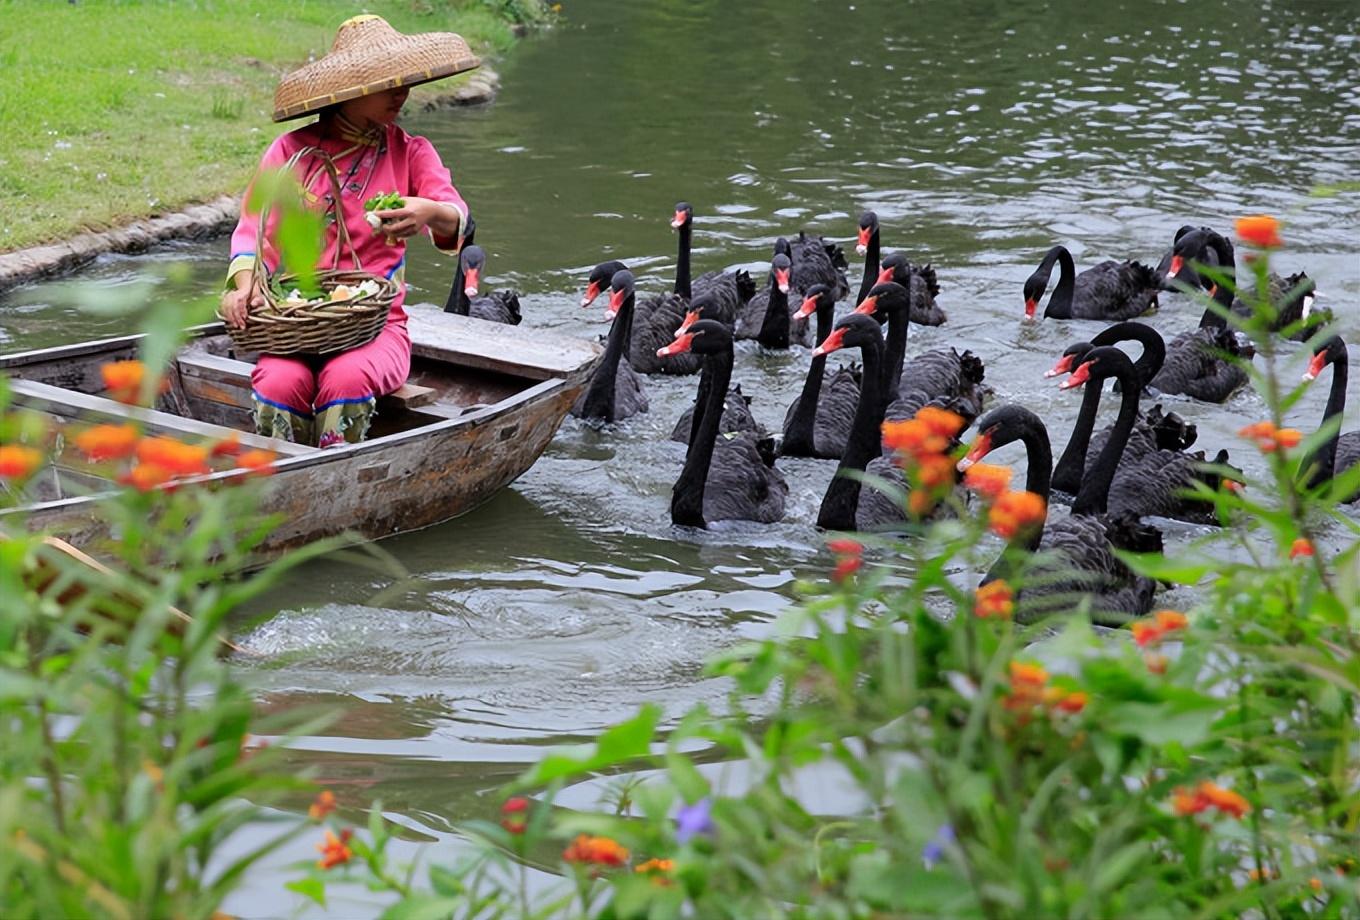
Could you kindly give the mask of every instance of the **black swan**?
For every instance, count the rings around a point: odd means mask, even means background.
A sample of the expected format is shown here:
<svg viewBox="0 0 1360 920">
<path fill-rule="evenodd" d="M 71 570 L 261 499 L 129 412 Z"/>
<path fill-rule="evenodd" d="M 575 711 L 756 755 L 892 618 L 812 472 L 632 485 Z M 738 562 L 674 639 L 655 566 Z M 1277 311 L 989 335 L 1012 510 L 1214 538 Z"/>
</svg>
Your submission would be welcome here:
<svg viewBox="0 0 1360 920">
<path fill-rule="evenodd" d="M 1185 395 L 1208 402 L 1221 403 L 1248 381 L 1248 374 L 1238 361 L 1254 357 L 1254 348 L 1239 339 L 1229 326 L 1225 315 L 1233 297 L 1230 285 L 1213 285 L 1210 304 L 1206 306 L 1197 329 L 1177 335 L 1168 346 L 1162 369 L 1149 382 L 1150 387 L 1166 395 Z M 1235 257 L 1231 243 L 1221 235 L 1212 234 L 1209 241 L 1217 266 L 1231 277 Z M 1177 244 L 1178 248 L 1199 233 L 1195 231 L 1182 237 Z"/>
<path fill-rule="evenodd" d="M 1060 265 L 1060 279 L 1044 311 L 1044 316 L 1059 319 L 1091 319 L 1122 320 L 1141 315 L 1156 307 L 1160 287 L 1153 269 L 1135 261 L 1120 262 L 1108 260 L 1077 274 L 1071 254 L 1063 245 L 1056 245 L 1047 252 L 1037 269 L 1024 283 L 1025 313 L 1027 319 L 1033 319 L 1051 276 L 1055 262 Z"/>
<path fill-rule="evenodd" d="M 1300 326 L 1289 334 L 1288 338 L 1294 341 L 1306 342 L 1323 326 L 1334 321 L 1334 315 L 1329 309 L 1314 307 L 1317 294 L 1315 282 L 1303 271 L 1283 277 L 1274 272 L 1268 272 L 1266 279 L 1266 295 L 1274 314 L 1268 327 L 1272 331 L 1278 332 L 1302 322 Z M 1251 316 L 1253 312 L 1252 306 L 1238 298 L 1234 298 L 1230 309 L 1239 316 Z"/>
<path fill-rule="evenodd" d="M 910 418 L 926 404 L 937 404 L 956 412 L 970 422 L 978 416 L 991 390 L 982 383 L 985 371 L 982 361 L 968 351 L 961 354 L 951 347 L 924 352 L 906 365 L 905 354 L 909 328 L 910 296 L 906 288 L 894 281 L 877 284 L 855 312 L 873 317 L 888 326 L 887 342 L 884 356 L 882 390 L 887 407 L 886 417 L 890 419 Z"/>
<path fill-rule="evenodd" d="M 1120 626 L 1151 611 L 1157 582 L 1135 574 L 1113 554 L 1116 548 L 1136 552 L 1161 552 L 1161 533 L 1130 515 L 1111 516 L 1091 510 L 1099 491 L 1108 490 L 1109 476 L 1091 477 L 1068 518 L 1046 523 L 1019 536 L 1010 546 L 1029 554 L 1044 553 L 1024 574 L 1027 580 L 1017 599 L 1017 619 L 1026 622 L 1076 609 L 1082 597 L 1090 597 L 1092 621 L 1106 626 Z M 990 411 L 977 423 L 982 434 L 960 466 L 964 468 L 996 449 L 1019 439 L 1025 444 L 1028 461 L 1026 489 L 1047 501 L 1050 493 L 1051 446 L 1045 425 L 1032 411 L 1017 405 L 1006 405 Z M 1008 548 L 981 583 L 1016 576 L 1016 561 Z M 1108 445 L 1102 466 L 1112 472 L 1118 460 Z"/>
<path fill-rule="evenodd" d="M 610 287 L 612 279 L 617 272 L 628 270 L 626 264 L 617 260 L 612 260 L 600 263 L 593 268 L 588 276 L 586 289 L 581 298 L 580 305 L 586 307 L 591 305 L 601 292 Z"/>
<path fill-rule="evenodd" d="M 787 253 L 787 241 L 781 238 L 785 251 L 779 252 L 777 243 L 772 259 L 768 286 L 753 297 L 738 312 L 734 337 L 738 339 L 754 339 L 765 348 L 780 350 L 789 348 L 791 344 L 813 346 L 811 326 L 806 320 L 797 317 L 798 307 L 790 305 L 789 294 L 791 287 L 791 261 Z"/>
<path fill-rule="evenodd" d="M 724 435 L 736 432 L 747 432 L 763 442 L 769 435 L 756 420 L 749 407 L 751 400 L 742 394 L 740 384 L 729 387 L 724 398 L 719 432 Z M 705 406 L 711 384 L 713 371 L 712 362 L 704 362 L 695 401 L 682 414 L 673 429 L 669 439 L 691 445 L 701 419 L 700 407 Z M 696 296 L 675 334 L 677 339 L 701 319 L 711 319 L 720 309 L 712 293 L 704 293 Z M 695 357 L 691 351 L 687 356 Z"/>
<path fill-rule="evenodd" d="M 1341 435 L 1339 429 L 1344 412 L 1348 379 L 1348 353 L 1344 341 L 1338 336 L 1332 336 L 1315 351 L 1303 379 L 1308 382 L 1317 378 L 1328 364 L 1332 365 L 1333 377 L 1323 419 L 1323 426 L 1335 417 L 1339 428 L 1304 464 L 1305 469 L 1312 468 L 1308 483 L 1310 488 L 1316 488 L 1360 463 L 1360 431 L 1354 431 Z M 1340 497 L 1339 501 L 1347 503 L 1360 499 L 1360 488 L 1348 495 Z"/>
<path fill-rule="evenodd" d="M 863 377 L 851 430 L 837 469 L 819 508 L 817 526 L 825 529 L 849 531 L 861 529 L 858 514 L 863 483 L 855 474 L 864 472 L 872 460 L 880 457 L 884 402 L 882 390 L 884 355 L 883 335 L 878 323 L 863 314 L 851 313 L 840 320 L 830 334 L 814 351 L 814 356 L 821 356 L 841 348 L 859 347 L 863 366 Z"/>
<path fill-rule="evenodd" d="M 910 322 L 918 325 L 938 326 L 947 322 L 947 316 L 935 301 L 940 289 L 935 271 L 931 265 L 915 266 L 899 251 L 884 257 L 878 279 L 879 283 L 892 281 L 908 289 L 910 296 Z"/>
<path fill-rule="evenodd" d="M 630 271 L 620 270 L 611 278 L 609 310 L 613 323 L 604 353 L 593 374 L 590 385 L 572 407 L 571 412 L 574 416 L 589 420 L 611 423 L 648 410 L 648 401 L 641 378 L 627 361 L 635 299 L 635 280 Z"/>
<path fill-rule="evenodd" d="M 1085 481 L 1093 476 L 1111 438 L 1121 433 L 1125 442 L 1108 488 L 1106 504 L 1100 511 L 1137 516 L 1155 515 L 1204 524 L 1218 524 L 1216 506 L 1195 494 L 1196 483 L 1217 490 L 1224 478 L 1218 470 L 1209 468 L 1203 452 L 1192 455 L 1158 446 L 1156 426 L 1162 425 L 1173 431 L 1177 428 L 1160 415 L 1160 407 L 1154 407 L 1155 416 L 1150 419 L 1139 414 L 1137 392 L 1138 370 L 1130 364 L 1126 375 L 1121 368 L 1115 375 L 1122 385 L 1120 419 L 1092 442 L 1092 432 L 1102 395 L 1102 380 L 1085 387 L 1081 409 L 1067 446 L 1052 475 L 1051 487 L 1078 496 Z M 1092 368 L 1092 355 L 1100 355 L 1102 346 L 1090 348 L 1063 387 L 1068 388 L 1086 383 Z M 1224 449 L 1211 461 L 1221 468 L 1227 464 L 1229 454 Z M 1130 407 L 1135 422 L 1125 430 L 1121 424 Z M 1240 470 L 1228 478 L 1241 481 Z M 1090 458 L 1092 445 L 1097 449 L 1095 459 Z"/>
<path fill-rule="evenodd" d="M 1199 274 L 1189 263 L 1182 252 L 1181 257 L 1177 259 L 1177 247 L 1187 235 L 1196 234 L 1200 240 L 1216 232 L 1206 226 L 1197 228 L 1190 225 L 1182 225 L 1175 233 L 1172 246 L 1161 259 L 1155 271 L 1156 277 L 1161 290 L 1172 292 L 1185 290 L 1186 286 L 1208 288 L 1212 283 Z"/>
<path fill-rule="evenodd" d="M 825 370 L 826 358 L 824 353 L 814 353 L 802 391 L 786 411 L 780 455 L 829 459 L 838 459 L 844 453 L 860 393 L 861 373 L 842 365 L 828 376 Z M 834 292 L 825 285 L 813 285 L 798 311 L 805 318 L 815 311 L 817 321 L 816 344 L 821 345 L 832 331 L 834 307 Z"/>
<path fill-rule="evenodd" d="M 856 249 L 857 254 L 864 256 L 864 268 L 860 286 L 855 303 L 863 301 L 873 286 L 881 280 L 888 280 L 879 278 L 880 266 L 880 229 L 878 215 L 873 210 L 865 210 L 859 219 Z"/>
<path fill-rule="evenodd" d="M 735 322 L 738 310 L 756 294 L 756 286 L 745 269 L 732 272 L 711 271 L 691 281 L 691 255 L 693 212 L 688 202 L 677 202 L 671 225 L 678 233 L 678 249 L 674 293 L 688 301 L 698 294 L 710 294 L 714 299 L 713 318 L 731 327 Z"/>
<path fill-rule="evenodd" d="M 700 414 L 698 427 L 681 473 L 674 486 L 671 505 L 672 522 L 676 525 L 702 527 L 717 520 L 746 520 L 769 523 L 782 519 L 789 486 L 780 472 L 766 463 L 755 437 L 741 433 L 719 439 L 721 401 L 729 386 L 734 358 L 731 331 L 719 321 L 699 320 L 661 351 L 665 357 L 690 351 L 705 357 L 712 366 L 710 388 Z"/>
<path fill-rule="evenodd" d="M 445 311 L 488 321 L 518 326 L 522 319 L 518 294 L 511 290 L 498 291 L 491 294 L 478 296 L 479 280 L 485 264 L 485 253 L 479 245 L 465 245 L 462 249 L 453 287 Z"/>
<path fill-rule="evenodd" d="M 802 295 L 815 284 L 823 284 L 832 290 L 837 302 L 850 293 L 846 272 L 848 265 L 843 251 L 838 244 L 828 242 L 821 237 L 810 237 L 804 232 L 800 231 L 798 238 L 790 242 L 790 255 L 792 263 L 791 285 L 795 293 Z"/>
</svg>

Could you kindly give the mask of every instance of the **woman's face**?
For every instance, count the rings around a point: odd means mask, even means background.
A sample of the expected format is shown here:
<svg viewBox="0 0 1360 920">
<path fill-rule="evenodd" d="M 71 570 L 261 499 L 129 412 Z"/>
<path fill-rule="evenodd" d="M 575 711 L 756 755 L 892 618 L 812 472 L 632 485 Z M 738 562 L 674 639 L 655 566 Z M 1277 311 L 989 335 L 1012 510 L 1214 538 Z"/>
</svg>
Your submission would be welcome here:
<svg viewBox="0 0 1360 920">
<path fill-rule="evenodd" d="M 394 123 L 410 92 L 409 87 L 400 87 L 363 96 L 340 103 L 340 112 L 350 121 L 363 128 L 380 125 L 384 126 Z"/>
</svg>

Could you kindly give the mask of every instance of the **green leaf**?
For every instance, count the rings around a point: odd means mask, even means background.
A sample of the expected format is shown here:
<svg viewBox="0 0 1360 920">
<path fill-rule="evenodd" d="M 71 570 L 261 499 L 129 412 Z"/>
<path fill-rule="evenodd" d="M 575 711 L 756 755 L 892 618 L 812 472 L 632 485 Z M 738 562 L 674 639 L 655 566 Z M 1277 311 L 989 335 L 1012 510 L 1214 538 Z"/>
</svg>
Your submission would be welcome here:
<svg viewBox="0 0 1360 920">
<path fill-rule="evenodd" d="M 309 877 L 284 883 L 284 887 L 308 898 L 324 908 L 326 906 L 325 885 L 321 878 Z"/>
<path fill-rule="evenodd" d="M 415 895 L 407 898 L 389 908 L 381 914 L 382 920 L 446 920 L 461 906 L 465 906 L 465 901 L 460 898 L 445 897 L 430 895 Z"/>
<path fill-rule="evenodd" d="M 1178 711 L 1170 705 L 1131 702 L 1110 707 L 1106 721 L 1111 731 L 1136 737 L 1148 744 L 1159 746 L 1174 742 L 1188 747 L 1197 745 L 1206 740 L 1217 713 L 1217 708 L 1202 708 Z"/>
<path fill-rule="evenodd" d="M 687 756 L 675 753 L 667 753 L 666 760 L 668 773 L 673 784 L 687 802 L 694 802 L 708 794 L 709 784 Z"/>
</svg>

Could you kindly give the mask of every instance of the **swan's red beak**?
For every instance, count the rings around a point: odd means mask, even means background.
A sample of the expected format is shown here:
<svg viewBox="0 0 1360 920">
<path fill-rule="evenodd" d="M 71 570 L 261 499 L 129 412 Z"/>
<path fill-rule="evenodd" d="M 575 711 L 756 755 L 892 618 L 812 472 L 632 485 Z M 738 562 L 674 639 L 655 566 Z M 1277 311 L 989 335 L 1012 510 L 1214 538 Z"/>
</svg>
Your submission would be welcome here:
<svg viewBox="0 0 1360 920">
<path fill-rule="evenodd" d="M 1324 350 L 1318 352 L 1312 356 L 1307 370 L 1302 379 L 1307 382 L 1313 381 L 1321 374 L 1327 363 L 1327 352 Z"/>
<path fill-rule="evenodd" d="M 862 255 L 866 254 L 868 245 L 871 239 L 872 231 L 870 227 L 860 227 L 858 231 L 858 236 L 856 250 L 857 254 Z"/>
<path fill-rule="evenodd" d="M 676 210 L 673 218 L 671 222 L 671 227 L 674 229 L 678 229 L 684 225 L 687 222 L 688 218 L 687 212 L 680 210 Z"/>
<path fill-rule="evenodd" d="M 1173 255 L 1168 270 L 1168 277 L 1177 277 L 1183 269 L 1185 261 L 1183 257 L 1178 255 Z"/>
<path fill-rule="evenodd" d="M 478 290 L 479 276 L 479 272 L 477 268 L 467 268 L 465 275 L 465 286 L 464 291 L 469 297 L 477 295 Z"/>
<path fill-rule="evenodd" d="M 893 277 L 893 269 L 889 267 L 882 267 L 876 280 L 876 284 L 883 284 L 892 281 Z"/>
<path fill-rule="evenodd" d="M 785 269 L 775 269 L 774 273 L 776 284 L 781 293 L 788 294 L 790 287 L 790 278 L 791 270 Z"/>
<path fill-rule="evenodd" d="M 1217 283 L 1213 283 L 1208 291 L 1208 295 L 1211 299 L 1215 297 L 1217 293 L 1219 288 Z"/>
<path fill-rule="evenodd" d="M 844 346 L 844 342 L 846 331 L 843 327 L 832 331 L 823 342 L 814 349 L 812 353 L 813 357 L 823 356 L 829 353 L 840 349 Z"/>
<path fill-rule="evenodd" d="M 676 331 L 675 336 L 678 338 L 687 332 L 692 325 L 700 319 L 700 312 L 695 310 L 689 310 L 686 314 L 681 324 Z"/>
<path fill-rule="evenodd" d="M 1220 482 L 1222 488 L 1226 491 L 1234 493 L 1238 493 L 1244 490 L 1244 484 L 1236 480 L 1224 478 Z"/>
<path fill-rule="evenodd" d="M 1033 298 L 1027 298 L 1025 301 L 1025 319 L 1034 319 L 1037 310 L 1038 301 Z"/>
<path fill-rule="evenodd" d="M 1044 378 L 1050 378 L 1068 373 L 1072 370 L 1072 366 L 1076 359 L 1076 355 L 1064 355 L 1052 368 L 1044 373 Z"/>
<path fill-rule="evenodd" d="M 583 295 L 580 302 L 580 307 L 589 307 L 601 292 L 602 288 L 601 282 L 597 281 L 591 281 Z"/>
<path fill-rule="evenodd" d="M 1059 384 L 1059 389 L 1071 389 L 1081 386 L 1089 380 L 1090 376 L 1090 370 L 1094 362 L 1089 361 L 1080 365 L 1072 372 L 1070 376 Z"/>
<path fill-rule="evenodd" d="M 990 430 L 981 434 L 964 457 L 957 463 L 957 470 L 965 471 L 988 454 L 992 448 L 992 434 Z"/>
<path fill-rule="evenodd" d="M 677 337 L 673 342 L 668 345 L 658 349 L 656 353 L 658 357 L 666 357 L 688 352 L 695 337 L 693 333 L 685 333 Z"/>
<path fill-rule="evenodd" d="M 811 316 L 815 313 L 817 305 L 817 299 L 814 295 L 805 298 L 795 316 L 795 319 L 805 319 Z"/>
<path fill-rule="evenodd" d="M 852 312 L 869 316 L 873 316 L 877 313 L 878 299 L 876 295 L 867 296 Z"/>
<path fill-rule="evenodd" d="M 626 289 L 620 289 L 618 290 L 611 290 L 607 307 L 607 317 L 611 319 L 615 317 L 626 299 Z"/>
</svg>

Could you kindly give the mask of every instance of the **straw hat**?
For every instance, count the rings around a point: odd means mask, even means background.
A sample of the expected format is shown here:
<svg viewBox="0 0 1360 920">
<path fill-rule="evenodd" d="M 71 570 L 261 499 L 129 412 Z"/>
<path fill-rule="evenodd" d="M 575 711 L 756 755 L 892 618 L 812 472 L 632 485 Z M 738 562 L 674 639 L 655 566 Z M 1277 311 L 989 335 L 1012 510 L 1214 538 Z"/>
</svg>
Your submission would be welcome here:
<svg viewBox="0 0 1360 920">
<path fill-rule="evenodd" d="M 329 53 L 317 60 L 284 76 L 276 90 L 273 120 L 279 122 L 309 114 L 331 105 L 371 93 L 428 82 L 476 68 L 481 63 L 461 36 L 446 31 L 406 35 L 394 30 L 382 17 L 360 14 L 341 24 Z"/>
</svg>

